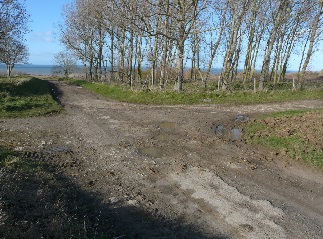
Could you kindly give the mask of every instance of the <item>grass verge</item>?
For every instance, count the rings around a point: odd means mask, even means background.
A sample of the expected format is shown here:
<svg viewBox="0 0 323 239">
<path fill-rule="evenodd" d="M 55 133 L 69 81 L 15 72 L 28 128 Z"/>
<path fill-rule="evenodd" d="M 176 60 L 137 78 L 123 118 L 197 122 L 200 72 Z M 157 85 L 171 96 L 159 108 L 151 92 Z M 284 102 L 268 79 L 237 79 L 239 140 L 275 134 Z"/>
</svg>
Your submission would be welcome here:
<svg viewBox="0 0 323 239">
<path fill-rule="evenodd" d="M 271 91 L 254 93 L 251 91 L 245 91 L 241 90 L 233 92 L 218 92 L 213 89 L 202 91 L 190 90 L 195 87 L 186 83 L 187 89 L 180 93 L 176 92 L 173 90 L 168 90 L 160 91 L 156 90 L 148 91 L 150 90 L 135 91 L 115 85 L 109 85 L 105 83 L 96 83 L 78 80 L 70 80 L 69 83 L 80 85 L 87 89 L 106 97 L 115 100 L 132 103 L 145 104 L 165 105 L 188 104 L 250 104 L 263 103 L 280 102 L 298 100 L 304 100 L 323 99 L 323 89 L 317 89 L 293 91 L 284 89 L 280 90 L 275 89 Z"/>
<path fill-rule="evenodd" d="M 35 78 L 14 78 L 10 80 L 1 77 L 0 82 L 0 118 L 19 117 L 27 117 L 44 115 L 55 112 L 58 112 L 62 110 L 62 108 L 52 97 L 50 88 L 47 81 L 45 81 Z"/>
<path fill-rule="evenodd" d="M 323 137 L 322 139 L 323 131 L 323 109 L 318 109 L 316 110 L 295 110 L 264 115 L 246 124 L 244 128 L 244 136 L 243 136 L 247 143 L 255 145 L 261 145 L 269 148 L 274 151 L 275 154 L 285 155 L 293 159 L 301 160 L 311 165 L 323 170 Z"/>
</svg>

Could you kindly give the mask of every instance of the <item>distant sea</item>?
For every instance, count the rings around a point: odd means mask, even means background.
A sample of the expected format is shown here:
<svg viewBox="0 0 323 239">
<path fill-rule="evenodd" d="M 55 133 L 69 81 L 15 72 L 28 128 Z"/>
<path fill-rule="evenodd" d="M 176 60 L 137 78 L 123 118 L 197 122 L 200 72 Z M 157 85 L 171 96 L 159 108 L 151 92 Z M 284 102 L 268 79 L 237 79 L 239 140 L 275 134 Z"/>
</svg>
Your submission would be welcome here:
<svg viewBox="0 0 323 239">
<path fill-rule="evenodd" d="M 39 65 L 28 64 L 24 65 L 16 65 L 13 70 L 12 75 L 19 75 L 24 74 L 35 75 L 52 76 L 53 74 L 53 69 L 54 65 Z M 0 75 L 5 75 L 7 74 L 6 70 L 6 66 L 4 64 L 0 64 Z M 221 70 L 220 68 L 216 68 L 211 70 L 211 73 L 216 74 L 218 74 Z M 79 66 L 79 71 L 80 73 L 83 72 L 83 67 L 81 66 Z"/>
<path fill-rule="evenodd" d="M 52 76 L 53 74 L 53 69 L 54 65 L 39 65 L 28 64 L 24 65 L 16 65 L 13 70 L 13 75 L 27 74 L 31 75 L 35 75 Z M 4 64 L 0 64 L 0 75 L 6 75 L 6 67 Z M 218 74 L 221 72 L 221 68 L 214 68 L 210 70 L 212 74 Z M 83 71 L 83 67 L 79 65 L 79 69 L 78 73 L 82 73 Z M 290 70 L 286 72 L 288 73 L 292 73 L 296 71 Z M 238 70 L 239 72 L 243 70 Z M 202 69 L 202 71 L 204 70 L 206 69 Z"/>
<path fill-rule="evenodd" d="M 53 75 L 53 65 L 33 65 L 30 64 L 26 65 L 16 65 L 13 69 L 12 75 L 21 74 L 40 75 L 45 75 L 43 76 L 49 75 L 47 76 Z M 1 64 L 0 67 L 0 75 L 5 75 L 7 74 L 5 65 Z"/>
</svg>

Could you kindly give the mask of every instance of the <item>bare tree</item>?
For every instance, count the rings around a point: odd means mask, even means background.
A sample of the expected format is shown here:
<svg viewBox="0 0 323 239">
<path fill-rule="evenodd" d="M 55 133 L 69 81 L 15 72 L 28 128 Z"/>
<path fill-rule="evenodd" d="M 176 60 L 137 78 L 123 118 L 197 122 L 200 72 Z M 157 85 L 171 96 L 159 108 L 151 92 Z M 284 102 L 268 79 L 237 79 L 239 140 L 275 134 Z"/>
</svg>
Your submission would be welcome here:
<svg viewBox="0 0 323 239">
<path fill-rule="evenodd" d="M 65 6 L 63 14 L 64 18 L 64 24 L 60 24 L 60 28 L 61 42 L 69 49 L 75 53 L 83 63 L 83 64 L 88 66 L 91 79 L 99 80 L 102 76 L 102 71 L 104 63 L 103 56 L 106 35 L 107 35 L 103 17 L 101 13 L 100 6 L 93 1 L 81 0 L 77 0 L 75 4 L 70 4 Z"/>
<path fill-rule="evenodd" d="M 25 2 L 24 1 L 12 0 L 3 0 L 1 1 L 0 2 L 0 40 L 8 35 L 15 36 L 23 36 L 28 30 L 27 24 L 29 19 L 29 16 L 27 12 L 24 4 Z"/>
<path fill-rule="evenodd" d="M 286 19 L 284 23 L 278 32 L 278 38 L 277 36 L 275 55 L 273 63 L 271 76 L 273 83 L 279 82 L 284 79 L 287 69 L 290 58 L 295 48 L 297 42 L 301 37 L 301 33 L 305 26 L 304 21 L 305 23 L 307 18 L 306 15 L 308 4 L 307 6 L 308 0 L 303 0 L 301 1 L 293 1 L 290 6 L 284 14 Z"/>
<path fill-rule="evenodd" d="M 29 53 L 27 47 L 20 41 L 11 37 L 6 37 L 1 40 L 0 47 L 1 54 L 0 55 L 0 62 L 4 63 L 6 65 L 7 71 L 7 75 L 10 79 L 12 71 L 14 67 L 17 63 L 27 63 L 29 55 Z"/>
<path fill-rule="evenodd" d="M 29 16 L 24 5 L 24 1 L 12 0 L 5 0 L 0 2 L 0 61 L 6 65 L 7 69 L 7 74 L 10 78 L 12 70 L 17 63 L 23 63 L 27 62 L 29 54 L 27 48 L 24 44 L 24 35 L 28 32 L 28 28 L 27 24 L 29 20 Z"/>
<path fill-rule="evenodd" d="M 321 17 L 323 13 L 323 0 L 321 0 L 318 2 L 314 1 L 313 10 L 314 11 L 310 11 L 310 13 L 313 17 L 312 21 L 310 22 L 307 40 L 309 41 L 309 45 L 308 46 L 306 56 L 302 67 L 303 57 L 300 65 L 301 71 L 299 69 L 299 72 L 298 77 L 301 84 L 304 80 L 306 71 L 311 58 L 313 53 L 315 44 L 316 44 L 320 34 L 323 32 L 319 30 L 319 26 L 322 21 Z M 304 53 L 306 48 L 307 44 L 305 44 L 304 49 Z"/>
<path fill-rule="evenodd" d="M 172 9 L 177 11 L 172 12 L 175 19 L 176 25 L 175 34 L 176 38 L 175 39 L 177 50 L 177 60 L 176 64 L 177 72 L 177 76 L 178 92 L 182 91 L 183 87 L 182 85 L 184 80 L 184 76 L 183 72 L 184 68 L 185 43 L 189 36 L 194 32 L 194 28 L 197 24 L 197 22 L 202 14 L 203 10 L 205 10 L 207 6 L 208 1 L 199 0 L 201 1 L 195 0 L 187 1 L 183 0 L 181 1 L 177 1 L 173 4 Z"/>
<path fill-rule="evenodd" d="M 243 77 L 243 81 L 251 80 L 254 78 L 255 70 L 257 62 L 261 43 L 264 37 L 264 34 L 267 26 L 268 20 L 267 20 L 269 16 L 267 16 L 265 11 L 268 7 L 268 3 L 266 3 L 262 0 L 256 0 L 252 1 L 249 12 L 247 13 L 246 22 L 246 33 L 247 42 L 245 58 L 244 63 Z"/>
<path fill-rule="evenodd" d="M 158 1 L 121 1 L 120 8 L 126 9 L 125 14 L 121 16 L 128 19 L 131 23 L 131 27 L 136 27 L 137 31 L 143 32 L 150 37 L 160 38 L 158 37 L 162 35 L 164 39 L 168 39 L 175 42 L 177 57 L 176 61 L 177 77 L 177 90 L 182 92 L 184 76 L 184 67 L 185 45 L 186 41 L 193 32 L 197 22 L 202 13 L 209 1 L 202 0 L 159 1 Z M 165 17 L 170 18 L 173 24 L 168 25 L 168 30 L 166 31 L 161 28 L 159 22 Z"/>
<path fill-rule="evenodd" d="M 240 45 L 242 42 L 242 38 L 241 29 L 248 10 L 249 10 L 250 0 L 238 1 L 230 0 L 228 4 L 229 4 L 228 11 L 229 17 L 231 20 L 229 26 L 230 26 L 227 30 L 227 36 L 228 36 L 225 56 L 224 58 L 223 67 L 221 75 L 221 83 L 225 89 L 226 81 L 232 80 L 237 68 L 237 62 L 240 56 Z"/>
<path fill-rule="evenodd" d="M 204 82 L 205 88 L 210 75 L 214 59 L 219 52 L 219 49 L 221 45 L 224 36 L 224 32 L 226 28 L 227 20 L 228 1 L 223 2 L 225 3 L 219 1 L 213 4 L 212 3 L 212 8 L 210 16 L 211 21 L 210 26 L 211 30 L 207 31 L 209 36 L 209 41 L 204 42 L 209 50 L 209 57 L 206 71 L 206 75 L 204 79 Z"/>
<path fill-rule="evenodd" d="M 0 46 L 0 52 L 1 50 L 0 58 L 0 62 L 4 63 L 6 65 L 7 69 L 7 75 L 10 79 L 12 71 L 12 70 L 15 66 L 17 63 L 27 64 L 29 53 L 27 47 L 20 41 L 10 37 L 7 37 L 1 41 Z"/>
<path fill-rule="evenodd" d="M 63 51 L 56 54 L 55 55 L 53 60 L 56 65 L 53 70 L 55 74 L 62 74 L 67 78 L 68 78 L 70 74 L 74 73 L 77 69 L 77 60 L 73 54 L 68 51 Z"/>
<path fill-rule="evenodd" d="M 261 91 L 264 87 L 264 83 L 267 79 L 269 72 L 271 58 L 273 51 L 274 45 L 277 39 L 278 35 L 277 33 L 279 32 L 282 26 L 284 26 L 284 21 L 286 21 L 285 13 L 290 6 L 290 1 L 288 0 L 281 0 L 283 1 L 278 1 L 278 3 L 273 2 L 275 3 L 270 7 L 274 10 L 272 12 L 273 18 L 272 25 L 268 34 L 269 34 L 268 41 L 267 39 L 266 49 L 262 65 L 260 84 L 258 85 Z M 276 12 L 276 14 L 273 13 Z"/>
</svg>

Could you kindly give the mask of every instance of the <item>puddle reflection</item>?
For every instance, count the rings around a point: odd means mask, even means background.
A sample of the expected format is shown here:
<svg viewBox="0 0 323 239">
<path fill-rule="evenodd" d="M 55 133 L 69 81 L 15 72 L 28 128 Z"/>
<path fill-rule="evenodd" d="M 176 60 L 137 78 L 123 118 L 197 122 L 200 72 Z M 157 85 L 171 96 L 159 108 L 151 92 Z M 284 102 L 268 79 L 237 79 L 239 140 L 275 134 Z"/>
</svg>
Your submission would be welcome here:
<svg viewBox="0 0 323 239">
<path fill-rule="evenodd" d="M 153 147 L 150 147 L 146 148 L 140 148 L 138 151 L 140 154 L 155 158 L 161 158 L 163 155 L 163 151 L 159 148 Z"/>
</svg>

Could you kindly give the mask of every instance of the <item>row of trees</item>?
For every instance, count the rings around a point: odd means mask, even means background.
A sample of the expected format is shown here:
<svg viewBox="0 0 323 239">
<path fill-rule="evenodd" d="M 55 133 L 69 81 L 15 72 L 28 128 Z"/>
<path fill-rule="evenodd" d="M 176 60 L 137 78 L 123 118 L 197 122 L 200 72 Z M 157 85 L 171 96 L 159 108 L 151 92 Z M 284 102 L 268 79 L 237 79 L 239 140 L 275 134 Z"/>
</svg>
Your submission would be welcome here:
<svg viewBox="0 0 323 239">
<path fill-rule="evenodd" d="M 28 25 L 29 15 L 27 14 L 24 2 L 17 0 L 0 0 L 0 63 L 6 64 L 8 77 L 10 77 L 12 70 L 16 63 L 23 63 L 28 60 L 29 53 L 27 48 L 24 42 L 24 36 L 28 31 Z"/>
<path fill-rule="evenodd" d="M 190 79 L 202 79 L 206 87 L 212 68 L 216 65 L 222 69 L 218 83 L 223 87 L 235 80 L 238 74 L 238 70 L 242 69 L 244 81 L 254 80 L 256 68 L 262 71 L 258 74 L 259 88 L 263 88 L 266 81 L 275 83 L 284 79 L 288 67 L 293 55 L 299 55 L 299 83 L 303 80 L 311 58 L 321 38 L 322 24 L 323 0 L 166 0 L 77 0 L 65 6 L 63 13 L 64 21 L 60 26 L 60 40 L 84 65 L 91 80 L 101 80 L 105 76 L 108 68 L 110 80 L 128 81 L 130 85 L 144 80 L 143 68 L 150 70 L 149 83 L 153 86 L 159 83 L 160 87 L 164 87 L 165 83 L 174 80 L 178 91 L 182 91 L 185 67 L 191 69 Z"/>
</svg>

